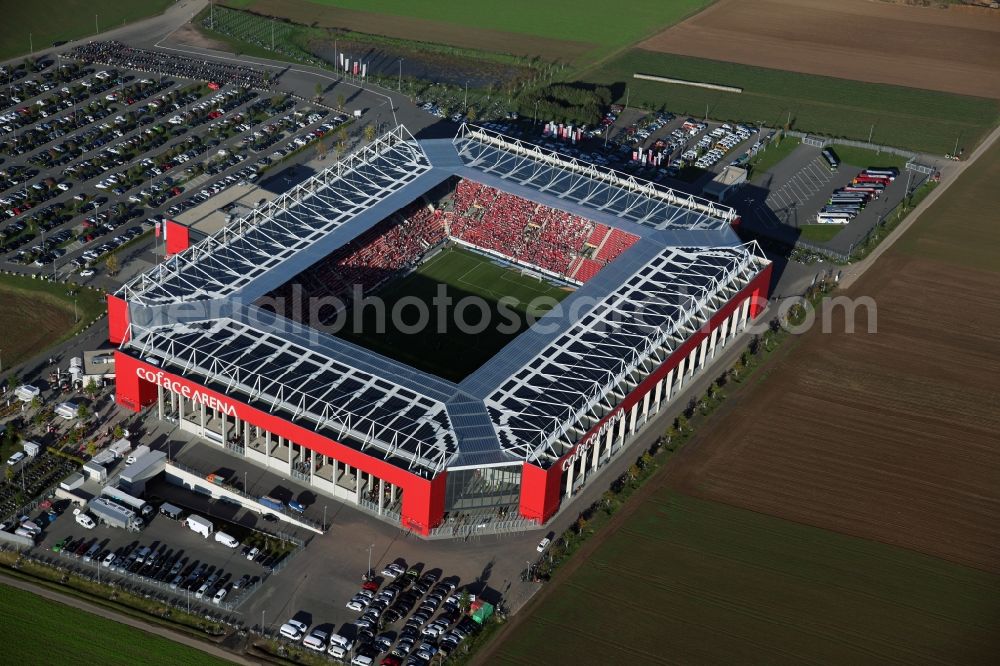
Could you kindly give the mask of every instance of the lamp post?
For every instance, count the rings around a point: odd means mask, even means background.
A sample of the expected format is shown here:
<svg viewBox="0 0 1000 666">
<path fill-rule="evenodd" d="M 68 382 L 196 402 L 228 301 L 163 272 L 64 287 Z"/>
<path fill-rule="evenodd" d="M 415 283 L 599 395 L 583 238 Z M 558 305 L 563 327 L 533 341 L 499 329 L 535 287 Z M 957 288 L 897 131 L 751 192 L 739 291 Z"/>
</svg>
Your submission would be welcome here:
<svg viewBox="0 0 1000 666">
<path fill-rule="evenodd" d="M 401 66 L 403 61 L 403 57 L 398 59 L 399 71 L 398 85 L 397 87 L 398 91 L 401 91 Z"/>
<path fill-rule="evenodd" d="M 372 559 L 372 551 L 374 547 L 374 544 L 371 544 L 369 548 L 368 568 L 367 573 L 370 574 L 372 570 L 371 557 Z"/>
<path fill-rule="evenodd" d="M 323 524 L 323 528 L 324 532 L 326 530 L 327 520 L 327 505 L 324 505 Z"/>
</svg>

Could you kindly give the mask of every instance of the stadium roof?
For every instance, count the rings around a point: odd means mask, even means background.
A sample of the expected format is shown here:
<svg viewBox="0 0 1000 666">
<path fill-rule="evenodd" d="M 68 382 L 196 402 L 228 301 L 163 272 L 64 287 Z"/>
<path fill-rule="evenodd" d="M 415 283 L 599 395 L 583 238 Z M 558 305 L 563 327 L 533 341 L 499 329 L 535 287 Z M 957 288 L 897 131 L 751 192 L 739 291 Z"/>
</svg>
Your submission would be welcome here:
<svg viewBox="0 0 1000 666">
<path fill-rule="evenodd" d="M 444 469 L 532 462 L 545 466 L 565 451 L 641 367 L 664 357 L 766 264 L 755 244 L 741 245 L 729 226 L 733 210 L 465 125 L 454 140 L 416 141 L 400 126 L 368 146 L 123 286 L 119 293 L 130 305 L 131 337 L 122 350 L 157 359 L 161 366 L 410 470 L 434 474 Z M 526 198 L 634 232 L 640 240 L 460 384 L 451 383 L 333 336 L 248 305 L 453 175 L 472 178 Z"/>
</svg>

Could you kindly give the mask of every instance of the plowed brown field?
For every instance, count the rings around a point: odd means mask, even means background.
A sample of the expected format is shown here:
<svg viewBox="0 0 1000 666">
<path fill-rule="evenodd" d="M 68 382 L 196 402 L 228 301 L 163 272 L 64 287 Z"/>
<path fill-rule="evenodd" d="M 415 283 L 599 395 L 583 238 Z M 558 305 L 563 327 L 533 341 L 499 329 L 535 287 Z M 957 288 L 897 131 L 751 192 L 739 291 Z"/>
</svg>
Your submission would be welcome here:
<svg viewBox="0 0 1000 666">
<path fill-rule="evenodd" d="M 730 0 L 724 0 L 639 44 L 648 50 L 713 59 L 784 70 L 994 98 L 1000 98 L 1000 12 L 972 12 L 921 8 L 860 0 Z"/>
<path fill-rule="evenodd" d="M 1000 291 L 1000 265 L 976 248 L 1000 246 L 1000 231 L 991 212 L 999 205 L 1000 147 L 995 146 L 924 214 L 898 245 L 890 250 L 846 293 L 852 297 L 871 296 L 877 304 L 877 334 L 866 334 L 868 317 L 859 309 L 855 334 L 844 333 L 843 310 L 832 321 L 833 334 L 823 334 L 818 325 L 795 344 L 785 345 L 774 371 L 730 406 L 733 410 L 704 429 L 668 470 L 671 485 L 681 491 L 788 519 L 913 549 L 993 572 L 1000 572 L 1000 311 L 995 297 Z"/>
</svg>

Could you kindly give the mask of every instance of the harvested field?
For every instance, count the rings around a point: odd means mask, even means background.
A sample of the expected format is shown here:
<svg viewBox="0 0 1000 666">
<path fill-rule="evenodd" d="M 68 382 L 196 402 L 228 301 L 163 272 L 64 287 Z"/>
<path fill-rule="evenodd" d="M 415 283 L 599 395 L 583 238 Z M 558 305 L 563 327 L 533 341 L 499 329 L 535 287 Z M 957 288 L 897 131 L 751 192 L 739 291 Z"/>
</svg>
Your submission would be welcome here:
<svg viewBox="0 0 1000 666">
<path fill-rule="evenodd" d="M 994 98 L 1000 98 L 1000 13 L 920 8 L 862 0 L 841 0 L 833 4 L 825 0 L 724 0 L 641 43 L 642 49 L 705 58 L 791 71 Z"/>
<path fill-rule="evenodd" d="M 662 487 L 633 498 L 637 509 L 590 552 L 575 554 L 575 570 L 560 571 L 534 604 L 525 609 L 476 657 L 475 664 L 729 664 L 738 663 L 787 664 L 988 663 L 998 644 L 991 630 L 999 612 L 1000 577 L 920 554 L 670 492 Z"/>
<path fill-rule="evenodd" d="M 817 326 L 795 344 L 787 345 L 772 372 L 730 406 L 730 412 L 699 433 L 667 472 L 672 486 L 677 490 L 788 519 L 904 547 L 993 572 L 1000 572 L 1000 413 L 1000 308 L 996 307 L 1000 273 L 994 249 L 1000 245 L 1000 232 L 991 213 L 1000 203 L 995 183 L 1000 176 L 1000 147 L 995 146 L 946 193 L 848 292 L 849 297 L 873 297 L 878 307 L 877 334 L 865 334 L 868 317 L 859 309 L 855 334 L 845 334 L 843 310 L 831 319 L 833 334 L 823 335 Z"/>
<path fill-rule="evenodd" d="M 87 289 L 77 294 L 78 323 L 74 324 L 74 307 L 73 298 L 67 295 L 65 285 L 17 276 L 0 276 L 0 343 L 4 368 L 10 368 L 74 334 L 104 310 L 105 298 L 98 292 Z"/>
</svg>

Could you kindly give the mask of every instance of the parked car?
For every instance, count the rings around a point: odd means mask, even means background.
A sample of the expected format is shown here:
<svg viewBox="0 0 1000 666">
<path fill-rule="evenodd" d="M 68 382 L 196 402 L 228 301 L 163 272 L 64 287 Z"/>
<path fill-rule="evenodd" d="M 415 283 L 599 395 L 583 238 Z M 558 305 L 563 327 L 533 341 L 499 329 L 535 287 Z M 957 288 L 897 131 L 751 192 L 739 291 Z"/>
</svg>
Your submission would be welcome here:
<svg viewBox="0 0 1000 666">
<path fill-rule="evenodd" d="M 290 640 L 295 641 L 301 640 L 308 628 L 307 625 L 302 622 L 295 619 L 290 619 L 280 627 L 279 632 L 282 636 Z"/>
</svg>

